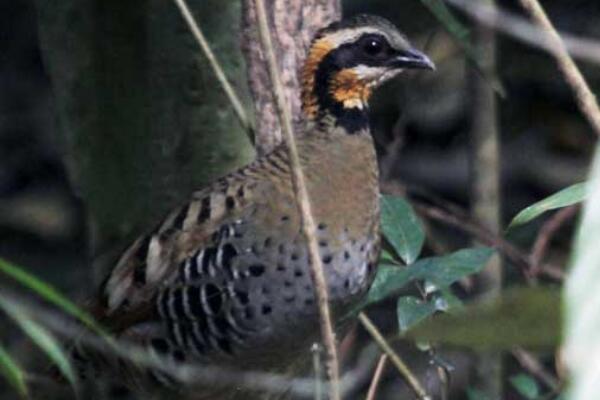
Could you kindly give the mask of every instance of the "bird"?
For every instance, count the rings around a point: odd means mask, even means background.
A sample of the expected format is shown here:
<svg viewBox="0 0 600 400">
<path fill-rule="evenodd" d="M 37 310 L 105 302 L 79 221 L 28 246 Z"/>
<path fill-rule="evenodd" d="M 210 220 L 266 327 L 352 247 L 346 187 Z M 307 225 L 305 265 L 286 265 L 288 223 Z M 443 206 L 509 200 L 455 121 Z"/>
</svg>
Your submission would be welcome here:
<svg viewBox="0 0 600 400">
<path fill-rule="evenodd" d="M 294 189 L 287 146 L 282 144 L 269 153 L 191 194 L 187 202 L 173 211 L 150 231 L 140 237 L 124 252 L 100 288 L 95 314 L 117 337 L 135 341 L 152 351 L 178 361 L 251 371 L 281 371 L 309 352 L 311 345 L 320 340 L 319 311 L 310 271 L 310 260 Z M 331 24 L 319 30 L 312 41 L 300 74 L 303 123 L 296 133 L 296 142 L 316 225 L 316 234 L 332 312 L 336 323 L 363 300 L 375 276 L 380 248 L 378 163 L 369 127 L 368 101 L 374 89 L 404 71 L 411 69 L 434 70 L 434 63 L 423 53 L 415 49 L 398 29 L 386 19 L 371 15 L 358 15 Z M 227 398 L 250 399 L 242 390 L 234 390 Z M 196 398 L 217 398 L 214 392 L 198 392 Z"/>
</svg>

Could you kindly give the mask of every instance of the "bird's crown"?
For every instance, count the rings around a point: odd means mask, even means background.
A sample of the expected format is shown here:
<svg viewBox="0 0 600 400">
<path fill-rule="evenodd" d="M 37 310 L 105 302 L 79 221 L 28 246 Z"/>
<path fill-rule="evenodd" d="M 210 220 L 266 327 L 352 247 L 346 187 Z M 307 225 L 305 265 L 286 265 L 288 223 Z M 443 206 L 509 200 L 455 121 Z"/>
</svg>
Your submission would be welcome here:
<svg viewBox="0 0 600 400">
<path fill-rule="evenodd" d="M 332 117 L 351 134 L 367 127 L 368 121 L 366 114 L 367 101 L 370 96 L 372 89 L 406 69 L 415 68 L 434 69 L 434 65 L 427 56 L 413 48 L 405 37 L 394 25 L 384 18 L 370 15 L 360 15 L 333 23 L 317 32 L 310 47 L 302 73 L 302 103 L 306 118 L 313 120 L 326 116 Z"/>
</svg>

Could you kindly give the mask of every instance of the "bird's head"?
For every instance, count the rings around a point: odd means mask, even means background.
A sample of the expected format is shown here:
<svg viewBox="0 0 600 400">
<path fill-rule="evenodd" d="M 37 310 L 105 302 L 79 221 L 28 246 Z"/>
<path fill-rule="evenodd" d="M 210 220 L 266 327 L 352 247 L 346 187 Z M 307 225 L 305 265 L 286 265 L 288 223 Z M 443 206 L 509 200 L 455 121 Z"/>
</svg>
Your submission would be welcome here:
<svg viewBox="0 0 600 400">
<path fill-rule="evenodd" d="M 350 133 L 362 128 L 369 122 L 366 113 L 367 103 L 373 89 L 406 69 L 435 69 L 434 64 L 427 56 L 413 48 L 401 32 L 385 18 L 368 15 L 359 15 L 352 18 L 336 22 L 318 31 L 310 47 L 302 73 L 302 105 L 306 118 L 314 120 L 327 115 L 334 117 L 339 125 L 343 125 Z"/>
</svg>

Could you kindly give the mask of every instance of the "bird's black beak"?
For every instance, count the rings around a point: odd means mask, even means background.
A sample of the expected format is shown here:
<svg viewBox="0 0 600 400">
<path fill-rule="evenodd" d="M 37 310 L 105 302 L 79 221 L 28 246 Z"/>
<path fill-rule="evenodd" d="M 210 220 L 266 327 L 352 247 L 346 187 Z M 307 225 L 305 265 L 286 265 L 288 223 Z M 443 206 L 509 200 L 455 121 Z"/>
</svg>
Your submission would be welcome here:
<svg viewBox="0 0 600 400">
<path fill-rule="evenodd" d="M 413 49 L 398 51 L 397 53 L 391 61 L 391 65 L 393 68 L 410 69 L 420 69 L 435 70 L 435 64 L 423 53 L 417 50 Z"/>
</svg>

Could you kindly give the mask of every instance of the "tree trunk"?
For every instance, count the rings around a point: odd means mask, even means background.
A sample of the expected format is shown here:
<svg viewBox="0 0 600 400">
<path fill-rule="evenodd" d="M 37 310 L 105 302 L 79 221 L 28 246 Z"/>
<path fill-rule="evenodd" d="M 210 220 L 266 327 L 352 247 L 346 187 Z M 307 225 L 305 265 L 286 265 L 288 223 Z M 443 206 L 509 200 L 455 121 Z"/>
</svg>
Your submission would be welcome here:
<svg viewBox="0 0 600 400">
<path fill-rule="evenodd" d="M 266 2 L 270 30 L 278 62 L 282 83 L 296 126 L 300 120 L 301 112 L 299 73 L 312 38 L 318 29 L 340 18 L 341 12 L 340 0 L 270 0 Z M 254 104 L 256 116 L 256 150 L 261 154 L 268 152 L 282 141 L 282 134 L 271 89 L 266 60 L 261 50 L 257 27 L 254 0 L 242 0 L 243 10 L 242 30 L 243 28 L 242 45 L 248 71 L 248 81 Z"/>
<path fill-rule="evenodd" d="M 87 208 L 94 227 L 96 250 L 102 250 L 113 244 L 127 245 L 129 238 L 154 224 L 170 209 L 178 204 L 191 192 L 230 170 L 249 161 L 253 155 L 251 146 L 213 74 L 174 4 L 168 0 L 120 1 L 86 0 L 62 0 L 58 2 L 38 1 L 39 30 L 44 59 L 52 81 L 58 106 L 69 173 Z M 190 0 L 189 4 L 229 76 L 239 91 L 246 92 L 236 29 L 240 19 L 240 6 L 238 2 L 213 0 Z"/>
<path fill-rule="evenodd" d="M 500 147 L 496 99 L 494 90 L 481 74 L 471 67 L 469 73 L 469 88 L 471 104 L 470 157 L 470 175 L 471 209 L 474 217 L 494 232 L 500 232 Z M 480 390 L 490 399 L 502 399 L 502 362 L 500 353 L 485 352 L 477 354 L 475 387 Z M 479 297 L 489 299 L 499 297 L 502 286 L 502 266 L 500 256 L 495 254 L 491 259 L 483 272 L 476 277 L 475 288 Z M 474 39 L 478 48 L 481 62 L 486 76 L 495 77 L 495 34 L 493 30 L 481 24 L 474 27 Z M 484 0 L 490 2 L 494 0 Z"/>
</svg>

